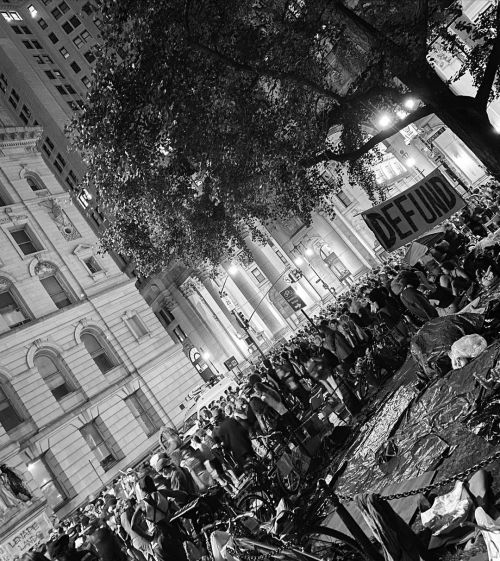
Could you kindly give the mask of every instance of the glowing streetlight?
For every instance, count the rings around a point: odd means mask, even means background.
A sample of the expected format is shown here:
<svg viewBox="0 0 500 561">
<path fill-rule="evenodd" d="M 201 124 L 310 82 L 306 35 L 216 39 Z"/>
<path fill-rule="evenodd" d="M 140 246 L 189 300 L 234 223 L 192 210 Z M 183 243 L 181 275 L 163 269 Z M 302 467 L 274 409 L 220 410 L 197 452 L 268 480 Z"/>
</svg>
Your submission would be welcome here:
<svg viewBox="0 0 500 561">
<path fill-rule="evenodd" d="M 232 276 L 236 275 L 238 271 L 238 269 L 236 265 L 231 265 L 228 269 L 228 274 Z"/>
<path fill-rule="evenodd" d="M 209 360 L 211 355 L 210 354 L 209 352 L 203 352 L 202 357 L 205 361 L 208 361 Z"/>
<path fill-rule="evenodd" d="M 408 115 L 408 113 L 402 110 L 397 110 L 396 113 L 397 117 L 401 120 L 407 117 Z"/>
<path fill-rule="evenodd" d="M 310 248 L 306 248 L 305 251 L 305 255 L 310 257 L 310 256 L 314 255 L 314 250 Z"/>
<path fill-rule="evenodd" d="M 415 108 L 416 104 L 416 100 L 413 98 L 407 98 L 404 102 L 405 109 L 406 108 L 411 110 Z"/>
<path fill-rule="evenodd" d="M 304 262 L 303 258 L 301 257 L 297 257 L 294 259 L 294 263 L 298 266 L 302 265 Z"/>
<path fill-rule="evenodd" d="M 380 116 L 378 120 L 378 123 L 381 128 L 386 128 L 390 126 L 392 122 L 392 118 L 388 114 L 384 114 Z"/>
<path fill-rule="evenodd" d="M 414 167 L 416 163 L 415 159 L 411 157 L 410 157 L 406 159 L 406 165 L 409 167 Z"/>
</svg>

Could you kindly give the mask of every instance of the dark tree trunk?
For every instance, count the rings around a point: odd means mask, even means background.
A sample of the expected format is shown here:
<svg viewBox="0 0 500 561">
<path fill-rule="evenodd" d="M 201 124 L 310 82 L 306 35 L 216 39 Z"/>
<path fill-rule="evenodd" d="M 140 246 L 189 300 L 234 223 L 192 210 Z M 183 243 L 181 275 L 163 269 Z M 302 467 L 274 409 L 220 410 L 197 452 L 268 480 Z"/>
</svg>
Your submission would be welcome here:
<svg viewBox="0 0 500 561">
<path fill-rule="evenodd" d="M 488 172 L 500 180 L 500 135 L 496 132 L 489 119 L 486 112 L 474 98 L 454 94 L 447 84 L 443 82 L 429 65 L 422 70 L 400 78 L 424 103 L 432 108 L 434 113 L 441 119 L 446 126 L 460 138 L 485 166 Z"/>
</svg>

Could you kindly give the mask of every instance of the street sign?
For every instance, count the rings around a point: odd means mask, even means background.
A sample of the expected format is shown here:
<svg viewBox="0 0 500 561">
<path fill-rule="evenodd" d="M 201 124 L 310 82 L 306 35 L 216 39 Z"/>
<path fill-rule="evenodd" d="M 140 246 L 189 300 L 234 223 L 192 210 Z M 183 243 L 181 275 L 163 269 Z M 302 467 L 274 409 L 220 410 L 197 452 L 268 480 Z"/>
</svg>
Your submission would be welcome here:
<svg viewBox="0 0 500 561">
<path fill-rule="evenodd" d="M 292 287 L 288 287 L 283 290 L 280 293 L 286 301 L 294 311 L 298 311 L 306 306 L 305 302 L 296 294 Z"/>
<path fill-rule="evenodd" d="M 225 361 L 224 362 L 225 367 L 230 371 L 237 366 L 238 366 L 238 362 L 234 356 L 231 356 L 230 358 Z"/>
<path fill-rule="evenodd" d="M 465 202 L 441 173 L 436 170 L 405 191 L 362 213 L 363 218 L 382 246 L 388 251 L 393 251 L 414 240 L 440 223 L 465 206 Z"/>
</svg>

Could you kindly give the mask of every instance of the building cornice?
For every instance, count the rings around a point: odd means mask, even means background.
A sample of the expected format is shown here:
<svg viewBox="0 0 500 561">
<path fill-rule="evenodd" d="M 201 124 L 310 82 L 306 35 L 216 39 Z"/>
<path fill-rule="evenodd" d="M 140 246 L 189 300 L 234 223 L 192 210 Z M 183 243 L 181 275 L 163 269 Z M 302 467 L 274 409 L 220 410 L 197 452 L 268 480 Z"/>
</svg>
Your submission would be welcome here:
<svg viewBox="0 0 500 561">
<path fill-rule="evenodd" d="M 11 152 L 21 150 L 24 152 L 31 152 L 38 151 L 37 144 L 42 135 L 43 131 L 42 127 L 37 126 L 35 127 L 0 127 L 0 156 L 3 151 Z"/>
</svg>

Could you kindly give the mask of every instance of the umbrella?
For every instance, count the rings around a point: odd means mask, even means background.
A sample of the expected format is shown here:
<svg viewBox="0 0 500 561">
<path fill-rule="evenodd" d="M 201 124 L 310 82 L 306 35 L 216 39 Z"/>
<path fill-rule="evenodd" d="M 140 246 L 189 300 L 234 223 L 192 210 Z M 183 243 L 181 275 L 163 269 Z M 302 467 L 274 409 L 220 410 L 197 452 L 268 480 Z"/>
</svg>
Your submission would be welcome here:
<svg viewBox="0 0 500 561">
<path fill-rule="evenodd" d="M 424 234 L 412 242 L 417 243 L 425 246 L 428 248 L 432 247 L 445 238 L 445 230 L 441 227 L 437 227 Z"/>
<path fill-rule="evenodd" d="M 415 241 L 410 246 L 407 252 L 404 257 L 404 261 L 411 266 L 415 265 L 428 251 L 429 249 L 428 247 L 420 243 Z"/>
</svg>

